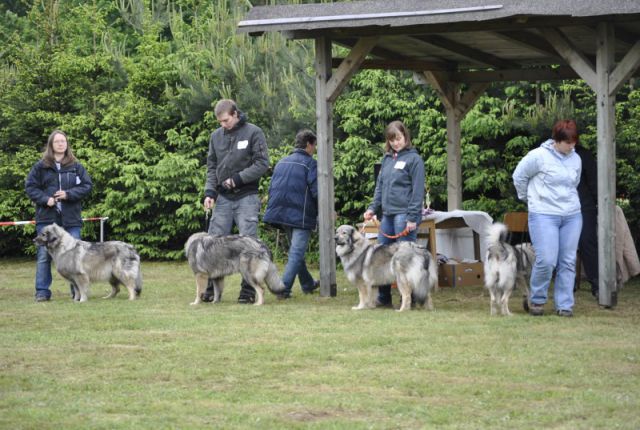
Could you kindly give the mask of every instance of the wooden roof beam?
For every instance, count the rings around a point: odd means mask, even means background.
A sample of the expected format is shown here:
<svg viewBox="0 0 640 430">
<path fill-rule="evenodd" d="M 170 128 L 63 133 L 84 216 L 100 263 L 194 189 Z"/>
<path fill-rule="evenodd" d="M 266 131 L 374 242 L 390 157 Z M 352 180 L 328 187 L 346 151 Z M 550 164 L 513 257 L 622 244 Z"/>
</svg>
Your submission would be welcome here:
<svg viewBox="0 0 640 430">
<path fill-rule="evenodd" d="M 633 46 L 640 39 L 640 35 L 633 32 L 628 31 L 624 29 L 619 26 L 614 26 L 614 35 L 616 42 L 621 43 L 629 47 Z M 584 27 L 588 28 L 594 35 L 597 35 L 597 25 L 589 25 Z"/>
<path fill-rule="evenodd" d="M 614 96 L 618 90 L 633 74 L 640 66 L 640 41 L 639 39 L 627 53 L 623 59 L 616 66 L 609 76 L 609 86 L 610 96 Z"/>
<path fill-rule="evenodd" d="M 456 68 L 454 63 L 423 60 L 405 58 L 407 59 L 397 58 L 395 59 L 367 59 L 362 62 L 361 69 L 399 70 L 424 71 L 422 70 L 445 71 L 452 71 Z M 343 60 L 342 58 L 333 58 L 332 63 L 334 68 L 338 67 Z"/>
<path fill-rule="evenodd" d="M 546 28 L 540 31 L 553 47 L 591 88 L 596 88 L 596 71 L 592 62 L 572 44 L 562 32 L 554 28 Z"/>
<path fill-rule="evenodd" d="M 382 47 L 376 46 L 370 51 L 370 56 L 376 57 L 383 60 L 389 59 L 398 60 L 406 60 L 410 62 L 411 58 L 404 56 L 398 54 L 398 53 Z M 343 39 L 333 40 L 333 44 L 334 43 L 347 48 L 352 49 L 355 45 L 359 39 L 353 38 L 349 38 L 347 39 Z M 447 60 L 440 60 L 445 64 Z"/>
<path fill-rule="evenodd" d="M 379 40 L 379 37 L 364 37 L 359 40 L 348 55 L 340 64 L 327 83 L 326 88 L 326 97 L 329 102 L 334 102 L 340 94 L 352 76 L 359 70 L 360 66 L 366 57 Z"/>
<path fill-rule="evenodd" d="M 502 39 L 511 43 L 515 43 L 522 47 L 529 49 L 543 55 L 554 58 L 561 59 L 561 58 L 551 45 L 544 39 L 530 32 L 524 31 L 499 31 L 495 32 L 492 32 L 492 34 Z"/>
<path fill-rule="evenodd" d="M 496 56 L 479 50 L 438 35 L 429 35 L 427 36 L 420 35 L 408 37 L 409 39 L 416 40 L 444 49 L 472 60 L 495 68 L 506 68 L 506 69 L 518 67 L 517 63 L 502 59 Z"/>
</svg>

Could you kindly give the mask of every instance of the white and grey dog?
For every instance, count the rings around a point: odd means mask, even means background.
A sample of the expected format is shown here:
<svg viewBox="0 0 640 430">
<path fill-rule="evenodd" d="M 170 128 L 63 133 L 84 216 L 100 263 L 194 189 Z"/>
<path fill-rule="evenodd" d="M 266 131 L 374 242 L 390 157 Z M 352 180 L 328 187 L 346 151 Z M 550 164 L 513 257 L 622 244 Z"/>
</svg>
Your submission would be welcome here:
<svg viewBox="0 0 640 430">
<path fill-rule="evenodd" d="M 216 236 L 201 232 L 190 236 L 185 245 L 185 252 L 190 266 L 196 278 L 196 298 L 192 305 L 201 304 L 201 296 L 207 286 L 209 277 L 214 281 L 214 302 L 219 302 L 224 288 L 224 278 L 234 273 L 240 273 L 244 280 L 256 289 L 256 298 L 255 305 L 262 305 L 264 301 L 264 291 L 263 284 L 267 286 L 272 293 L 277 294 L 284 291 L 285 287 L 272 260 L 271 252 L 266 245 L 259 240 L 249 236 L 235 235 Z"/>
<path fill-rule="evenodd" d="M 357 310 L 375 307 L 375 293 L 379 285 L 396 283 L 402 299 L 399 312 L 411 309 L 412 297 L 418 304 L 425 305 L 427 309 L 433 309 L 431 291 L 437 284 L 437 271 L 435 261 L 427 250 L 409 242 L 398 242 L 388 245 L 373 244 L 352 226 L 342 225 L 336 231 L 336 251 L 341 260 L 346 275 L 349 281 L 357 287 L 359 294 L 359 304 L 351 309 Z"/>
<path fill-rule="evenodd" d="M 512 246 L 507 242 L 508 236 L 508 229 L 503 223 L 495 223 L 488 229 L 487 240 L 487 250 L 484 265 L 485 287 L 489 290 L 491 301 L 490 308 L 492 316 L 496 314 L 499 308 L 502 315 L 511 315 L 508 306 L 509 299 L 514 289 L 518 286 L 522 288 L 524 298 L 523 303 L 524 308 L 528 311 L 528 283 L 535 258 L 533 247 L 528 243 Z"/>
<path fill-rule="evenodd" d="M 43 228 L 38 236 L 34 239 L 34 243 L 46 247 L 60 275 L 70 282 L 73 288 L 75 301 L 84 302 L 88 300 L 88 289 L 91 282 L 100 281 L 108 281 L 111 285 L 112 289 L 111 293 L 103 298 L 113 298 L 119 291 L 119 284 L 124 285 L 129 291 L 129 300 L 134 300 L 140 295 L 142 287 L 142 276 L 140 268 L 140 257 L 132 245 L 119 241 L 112 241 L 92 243 L 76 239 L 56 223 Z"/>
</svg>

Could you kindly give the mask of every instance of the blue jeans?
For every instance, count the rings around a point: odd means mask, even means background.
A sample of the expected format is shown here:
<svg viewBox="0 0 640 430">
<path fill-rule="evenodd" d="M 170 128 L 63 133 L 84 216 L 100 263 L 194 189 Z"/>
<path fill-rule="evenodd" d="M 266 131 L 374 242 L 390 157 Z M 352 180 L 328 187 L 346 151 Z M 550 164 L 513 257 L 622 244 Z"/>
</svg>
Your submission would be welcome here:
<svg viewBox="0 0 640 430">
<path fill-rule="evenodd" d="M 214 235 L 228 235 L 232 233 L 233 224 L 237 225 L 240 234 L 257 238 L 258 219 L 261 205 L 260 199 L 257 194 L 251 194 L 236 200 L 231 200 L 222 195 L 218 196 L 211 218 L 208 233 Z M 241 285 L 240 297 L 247 296 L 255 296 L 255 290 L 243 279 Z M 207 294 L 213 295 L 213 285 L 210 279 L 207 289 Z"/>
<path fill-rule="evenodd" d="M 51 297 L 50 287 L 52 282 L 51 265 L 51 258 L 47 250 L 46 246 L 37 246 L 37 258 L 35 284 L 35 297 L 44 297 L 48 299 Z M 75 238 L 80 240 L 81 227 L 67 227 L 65 230 Z M 44 227 L 51 224 L 44 223 L 36 224 L 36 233 L 39 234 Z"/>
<path fill-rule="evenodd" d="M 211 218 L 208 233 L 214 235 L 230 235 L 234 224 L 238 226 L 239 234 L 248 236 L 257 237 L 258 218 L 260 210 L 261 204 L 258 194 L 251 194 L 236 200 L 227 199 L 224 195 L 220 195 L 217 200 Z"/>
<path fill-rule="evenodd" d="M 417 239 L 417 230 L 414 230 L 407 235 L 396 239 L 392 239 L 385 237 L 382 233 L 392 236 L 400 233 L 405 229 L 407 222 L 407 214 L 398 214 L 390 216 L 383 215 L 379 229 L 379 232 L 377 241 L 381 244 L 390 244 L 399 241 L 406 241 L 415 242 Z M 382 304 L 391 304 L 391 285 L 383 285 L 378 287 L 378 302 Z"/>
<path fill-rule="evenodd" d="M 582 227 L 582 214 L 578 213 L 570 216 L 537 214 L 530 212 L 528 216 L 529 233 L 535 250 L 536 258 L 532 271 L 530 283 L 531 291 L 531 304 L 546 304 L 548 290 L 554 268 L 556 272 L 554 286 L 554 301 L 556 310 L 572 310 L 574 303 L 573 291 L 575 280 L 575 272 L 576 254 Z"/>
<path fill-rule="evenodd" d="M 283 272 L 282 278 L 285 288 L 283 295 L 290 295 L 296 276 L 298 277 L 302 291 L 311 291 L 314 285 L 314 280 L 307 268 L 304 258 L 311 234 L 311 230 L 301 229 L 283 226 L 290 243 L 288 254 L 288 260 Z"/>
</svg>

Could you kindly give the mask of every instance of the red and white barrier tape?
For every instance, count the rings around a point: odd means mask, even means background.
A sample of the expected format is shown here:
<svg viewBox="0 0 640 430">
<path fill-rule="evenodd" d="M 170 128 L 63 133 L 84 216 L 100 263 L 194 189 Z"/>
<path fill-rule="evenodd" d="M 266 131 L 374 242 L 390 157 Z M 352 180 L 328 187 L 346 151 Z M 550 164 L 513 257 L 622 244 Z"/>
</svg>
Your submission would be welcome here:
<svg viewBox="0 0 640 430">
<path fill-rule="evenodd" d="M 35 224 L 35 220 L 32 220 L 28 221 L 10 221 L 0 222 L 0 226 L 14 226 L 18 225 Z M 100 221 L 109 219 L 109 217 L 92 217 L 88 218 L 83 218 L 83 221 Z"/>
</svg>

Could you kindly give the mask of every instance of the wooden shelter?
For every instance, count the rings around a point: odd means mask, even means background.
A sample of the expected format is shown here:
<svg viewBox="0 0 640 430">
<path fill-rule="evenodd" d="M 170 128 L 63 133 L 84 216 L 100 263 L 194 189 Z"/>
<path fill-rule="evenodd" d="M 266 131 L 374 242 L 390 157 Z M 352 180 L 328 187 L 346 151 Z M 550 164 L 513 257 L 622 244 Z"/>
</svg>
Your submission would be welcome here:
<svg viewBox="0 0 640 430">
<path fill-rule="evenodd" d="M 614 210 L 616 193 L 615 154 L 615 93 L 640 67 L 640 0 L 404 0 L 374 0 L 320 4 L 286 5 L 254 7 L 238 25 L 238 31 L 256 36 L 266 32 L 279 32 L 290 39 L 311 39 L 315 40 L 316 104 L 318 151 L 320 262 L 321 296 L 336 295 L 334 228 L 333 137 L 332 105 L 356 71 L 367 68 L 412 70 L 415 76 L 434 88 L 445 106 L 447 118 L 447 186 L 449 210 L 461 209 L 462 200 L 460 122 L 492 81 L 533 81 L 582 78 L 597 95 L 597 136 L 599 211 L 598 216 L 600 305 L 615 307 L 617 290 L 616 280 Z M 332 43 L 351 50 L 345 58 L 332 58 Z"/>
</svg>

